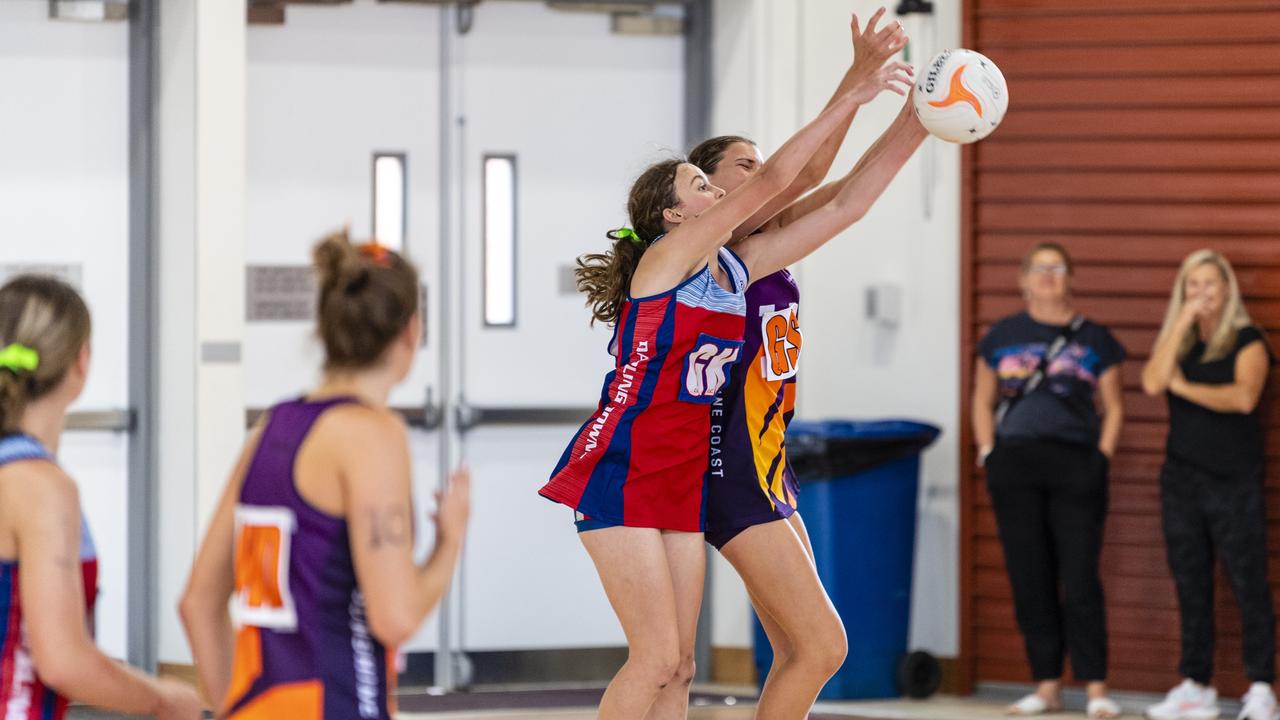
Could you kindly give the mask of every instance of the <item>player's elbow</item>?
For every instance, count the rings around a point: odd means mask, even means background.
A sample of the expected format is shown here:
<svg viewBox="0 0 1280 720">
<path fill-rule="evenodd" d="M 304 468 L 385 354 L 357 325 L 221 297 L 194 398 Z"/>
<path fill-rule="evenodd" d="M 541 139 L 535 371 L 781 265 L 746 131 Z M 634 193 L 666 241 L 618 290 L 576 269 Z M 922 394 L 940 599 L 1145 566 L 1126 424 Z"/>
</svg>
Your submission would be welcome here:
<svg viewBox="0 0 1280 720">
<path fill-rule="evenodd" d="M 394 608 L 379 608 L 369 607 L 368 612 L 369 632 L 386 647 L 397 647 L 408 641 L 417 630 L 421 623 L 422 618 L 418 617 L 404 609 Z"/>
<path fill-rule="evenodd" d="M 83 642 L 71 640 L 69 641 L 45 642 L 36 641 L 32 643 L 31 650 L 32 662 L 38 677 L 43 684 L 59 694 L 75 699 L 75 689 L 92 663 L 86 655 L 93 651 Z"/>
<path fill-rule="evenodd" d="M 178 614 L 189 635 L 192 627 L 200 623 L 201 619 L 209 613 L 208 603 L 204 601 L 201 595 L 189 587 L 178 602 Z"/>
<path fill-rule="evenodd" d="M 869 211 L 871 205 L 866 199 L 855 196 L 847 196 L 841 195 L 832 200 L 829 207 L 836 217 L 837 224 L 842 227 L 847 227 L 856 223 L 863 219 Z"/>
</svg>

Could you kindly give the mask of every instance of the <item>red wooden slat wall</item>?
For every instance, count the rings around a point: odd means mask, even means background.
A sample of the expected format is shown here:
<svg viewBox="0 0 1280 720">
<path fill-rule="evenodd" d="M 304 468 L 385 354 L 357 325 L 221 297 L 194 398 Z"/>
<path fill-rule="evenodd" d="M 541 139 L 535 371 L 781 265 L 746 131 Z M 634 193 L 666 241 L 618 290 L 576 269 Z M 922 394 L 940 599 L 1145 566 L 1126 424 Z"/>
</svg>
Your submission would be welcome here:
<svg viewBox="0 0 1280 720">
<path fill-rule="evenodd" d="M 1062 242 L 1079 263 L 1074 284 L 1080 309 L 1112 328 L 1131 354 L 1124 368 L 1128 419 L 1112 470 L 1112 497 L 1103 562 L 1111 645 L 1111 682 L 1118 688 L 1162 693 L 1178 681 L 1179 629 L 1176 599 L 1166 564 L 1160 524 L 1157 479 L 1166 431 L 1166 403 L 1141 395 L 1138 374 L 1153 343 L 1181 257 L 1200 247 L 1216 247 L 1234 262 L 1254 318 L 1280 342 L 1280 64 L 1280 0 L 967 0 L 964 12 L 965 44 L 990 56 L 1010 80 L 1011 111 L 996 135 L 963 151 L 961 336 L 964 347 L 962 490 L 961 684 L 988 681 L 1030 681 L 989 501 L 969 440 L 968 397 L 974 346 L 993 320 L 1023 307 L 1016 285 L 1017 263 L 1027 248 L 1041 240 Z M 1230 591 L 1219 577 L 1217 686 L 1228 697 L 1244 691 L 1239 620 Z M 1271 529 L 1272 585 L 1280 588 L 1280 402 L 1267 403 L 1269 433 L 1268 516 Z M 1270 396 L 1280 381 L 1273 373 Z"/>
</svg>

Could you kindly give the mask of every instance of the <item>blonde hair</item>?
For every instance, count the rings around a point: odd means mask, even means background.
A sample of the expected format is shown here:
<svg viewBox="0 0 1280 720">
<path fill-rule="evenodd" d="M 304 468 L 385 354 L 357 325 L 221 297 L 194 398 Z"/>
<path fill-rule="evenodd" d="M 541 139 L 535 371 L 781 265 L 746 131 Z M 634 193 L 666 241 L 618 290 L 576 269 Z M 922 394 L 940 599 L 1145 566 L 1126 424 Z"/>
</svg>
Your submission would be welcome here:
<svg viewBox="0 0 1280 720">
<path fill-rule="evenodd" d="M 1244 306 L 1236 276 L 1229 261 L 1222 254 L 1210 249 L 1201 249 L 1190 254 L 1183 262 L 1172 289 L 1170 301 L 1156 344 L 1172 334 L 1186 299 L 1185 286 L 1187 277 L 1194 269 L 1207 264 L 1215 265 L 1226 282 L 1228 295 L 1221 320 L 1210 338 L 1205 339 L 1206 349 L 1201 362 L 1211 362 L 1226 357 L 1233 349 L 1240 330 L 1253 324 L 1252 320 Z M 1193 326 L 1187 330 L 1179 341 L 1178 359 L 1185 358 L 1197 341 L 1197 329 Z"/>
<path fill-rule="evenodd" d="M 89 340 L 91 327 L 90 314 L 83 300 L 71 286 L 53 277 L 27 275 L 16 277 L 0 288 L 0 349 L 16 344 L 28 347 L 38 353 L 38 363 L 35 370 L 0 368 L 0 434 L 8 434 L 18 430 L 24 411 L 28 405 L 58 387 L 76 361 L 82 348 Z"/>
</svg>

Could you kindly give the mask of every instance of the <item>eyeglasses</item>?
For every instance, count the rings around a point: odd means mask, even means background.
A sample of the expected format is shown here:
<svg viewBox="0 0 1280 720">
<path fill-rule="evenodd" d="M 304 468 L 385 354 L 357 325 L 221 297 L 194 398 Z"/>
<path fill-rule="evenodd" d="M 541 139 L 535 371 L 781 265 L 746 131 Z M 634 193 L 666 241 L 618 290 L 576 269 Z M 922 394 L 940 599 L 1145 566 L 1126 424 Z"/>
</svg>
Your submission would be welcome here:
<svg viewBox="0 0 1280 720">
<path fill-rule="evenodd" d="M 1033 265 L 1028 268 L 1028 272 L 1032 274 L 1051 274 L 1059 276 L 1065 276 L 1069 270 L 1065 264 L 1053 264 L 1051 265 Z"/>
</svg>

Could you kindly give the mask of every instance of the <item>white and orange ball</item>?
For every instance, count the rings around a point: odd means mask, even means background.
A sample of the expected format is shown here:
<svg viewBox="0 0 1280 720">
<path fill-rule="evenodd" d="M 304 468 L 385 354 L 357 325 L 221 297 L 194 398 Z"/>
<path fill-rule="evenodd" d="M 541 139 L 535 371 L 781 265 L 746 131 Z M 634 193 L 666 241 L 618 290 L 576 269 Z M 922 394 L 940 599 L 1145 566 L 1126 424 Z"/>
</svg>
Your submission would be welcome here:
<svg viewBox="0 0 1280 720">
<path fill-rule="evenodd" d="M 913 103 L 918 118 L 930 133 L 946 141 L 963 144 L 975 142 L 988 136 L 1002 122 L 1008 106 L 1009 96 L 1006 80 L 996 64 L 980 53 L 965 48 L 942 51 L 930 61 L 918 77 L 913 93 Z"/>
</svg>

